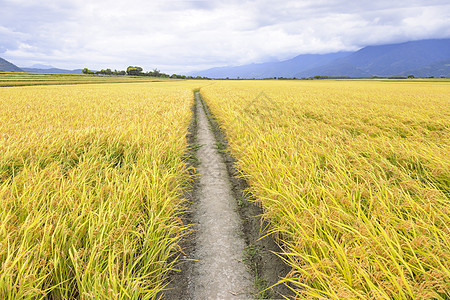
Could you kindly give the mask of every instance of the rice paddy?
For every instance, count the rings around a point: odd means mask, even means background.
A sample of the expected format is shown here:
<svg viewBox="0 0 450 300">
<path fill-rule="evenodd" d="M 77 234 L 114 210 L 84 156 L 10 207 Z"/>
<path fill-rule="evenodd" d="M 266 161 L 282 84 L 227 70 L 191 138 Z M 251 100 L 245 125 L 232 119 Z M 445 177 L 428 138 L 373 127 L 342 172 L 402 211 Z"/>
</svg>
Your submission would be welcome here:
<svg viewBox="0 0 450 300">
<path fill-rule="evenodd" d="M 1 88 L 0 97 L 0 299 L 145 299 L 153 299 L 163 290 L 167 274 L 172 265 L 168 261 L 185 229 L 179 217 L 182 201 L 182 185 L 190 181 L 182 156 L 186 147 L 186 137 L 193 101 L 192 84 L 172 82 L 161 86 L 156 83 L 141 83 Z"/>
<path fill-rule="evenodd" d="M 265 211 L 264 218 L 270 222 L 272 232 L 283 246 L 286 259 L 293 269 L 284 281 L 289 283 L 299 298 L 364 299 L 447 299 L 450 295 L 450 199 L 450 162 L 449 155 L 450 93 L 448 81 L 333 81 L 249 81 L 221 82 L 201 89 L 202 95 L 227 136 L 232 154 L 238 159 L 238 166 L 250 186 L 250 191 Z"/>
<path fill-rule="evenodd" d="M 279 283 L 288 285 L 298 299 L 448 299 L 450 295 L 450 134 L 450 92 L 448 80 L 413 80 L 215 81 L 203 84 L 193 81 L 148 82 L 153 79 L 0 73 L 0 299 L 153 299 L 161 297 L 179 253 L 183 253 L 179 245 L 189 225 L 182 222 L 186 188 L 194 178 L 183 158 L 187 148 L 186 135 L 193 116 L 194 90 L 201 86 L 200 93 L 227 138 L 229 152 L 237 159 L 237 167 L 249 185 L 249 192 L 264 212 L 263 217 L 270 225 L 269 230 L 283 248 L 282 256 L 292 271 Z"/>
<path fill-rule="evenodd" d="M 54 74 L 40 73 L 4 72 L 0 71 L 0 87 L 36 86 L 37 85 L 61 85 L 107 83 L 120 83 L 143 82 L 167 81 L 167 79 L 155 78 L 129 77 L 130 76 L 108 76 L 104 75 L 94 76 L 90 76 L 71 74 Z"/>
</svg>

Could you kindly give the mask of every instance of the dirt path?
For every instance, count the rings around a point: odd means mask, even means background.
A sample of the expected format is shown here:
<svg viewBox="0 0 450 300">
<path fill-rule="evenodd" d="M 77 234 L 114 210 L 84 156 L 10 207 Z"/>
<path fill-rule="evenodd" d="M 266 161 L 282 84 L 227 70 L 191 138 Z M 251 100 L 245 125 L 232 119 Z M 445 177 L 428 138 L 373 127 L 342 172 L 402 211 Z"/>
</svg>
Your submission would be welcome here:
<svg viewBox="0 0 450 300">
<path fill-rule="evenodd" d="M 197 191 L 197 202 L 193 210 L 194 228 L 196 232 L 194 257 L 197 261 L 193 264 L 189 291 L 191 299 L 246 299 L 251 297 L 252 289 L 252 278 L 243 262 L 243 251 L 246 247 L 240 218 L 237 212 L 237 204 L 234 198 L 226 166 L 221 156 L 218 152 L 214 135 L 199 99 L 198 93 L 196 93 L 197 109 L 197 142 L 200 147 L 197 153 L 199 164 L 199 185 Z"/>
<path fill-rule="evenodd" d="M 248 186 L 235 167 L 235 159 L 227 152 L 219 152 L 217 145 L 222 150 L 227 148 L 227 141 L 208 109 L 204 105 L 198 91 L 195 95 L 196 104 L 194 108 L 195 114 L 188 138 L 191 151 L 192 164 L 197 170 L 197 177 L 194 188 L 185 196 L 190 200 L 190 204 L 182 218 L 185 224 L 192 224 L 192 231 L 180 242 L 184 254 L 175 267 L 180 271 L 170 273 L 169 283 L 162 299 L 253 299 L 257 298 L 274 299 L 291 298 L 292 294 L 289 288 L 282 284 L 270 288 L 291 270 L 275 253 L 281 252 L 273 237 L 267 234 L 265 229 L 268 224 L 261 220 L 262 209 L 252 203 L 251 196 L 244 192 Z"/>
</svg>

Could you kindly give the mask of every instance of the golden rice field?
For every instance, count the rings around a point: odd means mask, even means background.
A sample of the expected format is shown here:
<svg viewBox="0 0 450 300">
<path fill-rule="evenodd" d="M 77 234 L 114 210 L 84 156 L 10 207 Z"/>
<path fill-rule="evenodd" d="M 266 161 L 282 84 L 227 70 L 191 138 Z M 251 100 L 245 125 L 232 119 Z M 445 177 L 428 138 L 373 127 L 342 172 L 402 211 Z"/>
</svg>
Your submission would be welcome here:
<svg viewBox="0 0 450 300">
<path fill-rule="evenodd" d="M 361 299 L 450 299 L 450 82 L 446 80 L 323 80 L 317 81 L 214 81 L 201 88 L 201 94 L 227 136 L 230 152 L 237 158 L 238 167 L 248 182 L 256 202 L 264 208 L 264 216 L 271 224 L 271 231 L 281 243 L 285 259 L 292 269 L 285 280 L 300 298 Z M 185 184 L 192 179 L 182 158 L 187 148 L 186 136 L 192 116 L 193 90 L 200 85 L 193 81 L 152 82 L 124 77 L 122 83 L 114 83 L 117 78 L 67 75 L 9 74 L 1 73 L 0 79 L 0 299 L 152 299 L 160 296 L 174 262 L 172 255 L 180 250 L 178 244 L 187 227 L 180 219 Z"/>
<path fill-rule="evenodd" d="M 282 243 L 286 259 L 293 269 L 285 280 L 295 291 L 298 298 L 363 299 L 450 299 L 450 84 L 449 80 L 433 81 L 343 80 L 327 81 L 224 81 L 202 88 L 201 94 L 227 136 L 231 153 L 238 159 L 238 166 L 249 183 L 251 192 L 265 211 L 264 217 L 271 222 L 271 231 Z"/>
<path fill-rule="evenodd" d="M 140 77 L 118 76 L 92 76 L 68 74 L 54 74 L 40 73 L 4 72 L 0 71 L 0 87 L 5 87 L 39 85 L 62 85 L 73 84 L 108 83 L 120 83 L 143 82 L 163 81 L 167 81 L 167 79 L 156 78 L 146 77 L 148 78 Z"/>
<path fill-rule="evenodd" d="M 0 299 L 153 299 L 164 287 L 164 281 L 172 265 L 167 262 L 185 228 L 179 217 L 182 200 L 182 186 L 189 178 L 182 156 L 186 148 L 186 138 L 193 102 L 193 83 L 180 82 L 20 87 L 0 87 Z"/>
</svg>

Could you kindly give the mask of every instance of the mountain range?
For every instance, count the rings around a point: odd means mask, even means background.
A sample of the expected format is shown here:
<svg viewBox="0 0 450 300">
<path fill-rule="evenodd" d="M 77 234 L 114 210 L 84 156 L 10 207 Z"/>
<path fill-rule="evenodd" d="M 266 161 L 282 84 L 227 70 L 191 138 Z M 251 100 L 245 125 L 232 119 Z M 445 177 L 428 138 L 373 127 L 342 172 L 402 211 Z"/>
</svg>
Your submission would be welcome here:
<svg viewBox="0 0 450 300">
<path fill-rule="evenodd" d="M 342 52 L 326 54 L 304 54 L 285 61 L 215 68 L 190 73 L 189 75 L 198 76 L 204 76 L 212 78 L 253 78 L 257 79 L 279 77 L 294 78 L 305 78 L 315 76 L 369 77 L 376 76 L 384 77 L 393 76 L 404 76 L 413 75 L 417 77 L 450 77 L 450 39 L 429 39 L 395 44 L 368 46 L 354 52 Z"/>
<path fill-rule="evenodd" d="M 288 60 L 236 66 L 229 66 L 212 68 L 207 70 L 192 72 L 187 75 L 214 78 L 253 78 L 258 79 L 279 77 L 290 78 L 306 78 L 314 76 L 351 77 L 373 77 L 406 76 L 413 75 L 417 77 L 450 77 L 450 39 L 429 39 L 393 44 L 368 46 L 354 52 L 342 52 L 323 54 L 302 54 Z M 34 65 L 30 68 L 26 67 L 20 68 L 0 57 L 0 70 L 6 71 L 40 73 L 75 74 L 82 74 L 82 69 L 70 70 L 60 69 L 45 65 Z"/>
<path fill-rule="evenodd" d="M 69 70 L 63 69 L 55 68 L 51 66 L 38 64 L 34 65 L 31 67 L 22 67 L 20 68 L 15 65 L 12 63 L 2 58 L 0 58 L 0 71 L 17 72 L 41 73 L 60 74 L 82 74 L 82 69 Z"/>
<path fill-rule="evenodd" d="M 0 71 L 18 72 L 23 72 L 23 70 L 15 65 L 6 60 L 2 58 L 0 58 Z"/>
<path fill-rule="evenodd" d="M 60 74 L 82 74 L 82 69 L 78 69 L 70 70 L 56 68 L 52 67 L 48 68 L 47 67 L 43 68 L 38 68 L 34 67 L 30 68 L 26 67 L 21 67 L 22 70 L 26 72 L 33 73 L 41 73 Z"/>
</svg>

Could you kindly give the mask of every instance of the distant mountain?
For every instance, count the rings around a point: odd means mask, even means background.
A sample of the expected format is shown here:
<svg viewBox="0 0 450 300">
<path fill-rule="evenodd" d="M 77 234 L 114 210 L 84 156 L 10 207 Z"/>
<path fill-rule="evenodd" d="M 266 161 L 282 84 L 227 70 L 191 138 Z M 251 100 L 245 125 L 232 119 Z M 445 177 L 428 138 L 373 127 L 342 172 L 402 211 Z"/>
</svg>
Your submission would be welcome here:
<svg viewBox="0 0 450 300">
<path fill-rule="evenodd" d="M 346 57 L 341 58 L 322 66 L 298 72 L 295 76 L 302 77 L 307 77 L 317 75 L 340 76 L 360 77 L 367 76 L 391 76 L 412 75 L 425 77 L 432 76 L 450 76 L 448 69 L 445 65 L 450 59 L 450 39 L 432 39 L 394 44 L 365 47 L 353 53 Z"/>
<path fill-rule="evenodd" d="M 28 68 L 43 69 L 50 69 L 54 68 L 54 67 L 50 65 L 38 64 L 33 64 L 33 65 L 28 67 Z M 23 66 L 22 68 L 24 68 Z"/>
<path fill-rule="evenodd" d="M 274 62 L 245 65 L 234 67 L 223 67 L 194 72 L 188 74 L 195 76 L 206 76 L 212 78 L 253 78 L 292 77 L 302 78 L 320 75 L 357 77 L 386 76 L 404 76 L 413 75 L 417 77 L 450 77 L 450 39 L 431 39 L 394 44 L 371 46 L 365 47 L 355 52 L 341 52 L 321 55 L 313 54 L 300 55 L 291 59 L 279 62 Z"/>
<path fill-rule="evenodd" d="M 417 77 L 443 77 L 450 78 L 450 59 L 442 61 L 429 65 L 416 69 L 407 71 L 399 74 L 400 75 L 407 76 L 412 74 Z"/>
<path fill-rule="evenodd" d="M 338 53 L 322 54 L 310 54 L 300 55 L 288 60 L 277 62 L 271 62 L 238 66 L 230 67 L 218 67 L 202 71 L 192 72 L 187 75 L 200 76 L 204 76 L 212 78 L 238 78 L 236 77 L 245 78 L 254 78 L 259 79 L 277 77 L 293 77 L 300 71 L 324 65 L 339 58 L 345 57 L 351 54 L 353 52 L 336 52 Z"/>
<path fill-rule="evenodd" d="M 2 58 L 0 58 L 0 71 L 18 72 L 23 72 L 23 70 L 15 65 Z"/>
<path fill-rule="evenodd" d="M 82 69 L 69 70 L 56 68 L 50 67 L 52 68 L 32 68 L 22 67 L 23 71 L 31 73 L 40 73 L 59 74 L 82 74 Z"/>
</svg>

